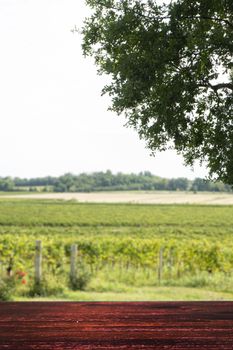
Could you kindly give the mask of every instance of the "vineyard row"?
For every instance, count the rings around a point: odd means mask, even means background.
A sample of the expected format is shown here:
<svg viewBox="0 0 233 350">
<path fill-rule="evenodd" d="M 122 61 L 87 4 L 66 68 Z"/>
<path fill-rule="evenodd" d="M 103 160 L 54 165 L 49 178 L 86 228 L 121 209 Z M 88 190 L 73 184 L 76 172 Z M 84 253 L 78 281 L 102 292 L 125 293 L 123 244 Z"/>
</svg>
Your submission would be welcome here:
<svg viewBox="0 0 233 350">
<path fill-rule="evenodd" d="M 70 265 L 70 273 L 71 279 L 78 274 L 79 269 L 79 265 L 85 265 L 92 272 L 107 266 L 113 268 L 117 266 L 126 271 L 130 267 L 148 269 L 153 269 L 159 280 L 165 275 L 176 276 L 187 273 L 196 273 L 199 271 L 206 271 L 210 273 L 218 272 L 231 273 L 233 270 L 233 246 L 226 246 L 220 243 L 211 243 L 207 241 L 200 241 L 190 240 L 189 243 L 148 239 L 130 239 L 120 240 L 108 239 L 99 241 L 95 240 L 80 239 L 77 243 L 61 241 L 44 242 L 42 247 L 42 242 L 37 240 L 35 246 L 35 241 L 22 242 L 21 240 L 10 241 L 0 242 L 0 260 L 2 275 L 5 271 L 9 276 L 19 271 L 34 271 L 35 280 L 40 281 L 42 274 L 42 269 L 55 275 L 58 275 L 67 271 L 67 266 Z"/>
</svg>

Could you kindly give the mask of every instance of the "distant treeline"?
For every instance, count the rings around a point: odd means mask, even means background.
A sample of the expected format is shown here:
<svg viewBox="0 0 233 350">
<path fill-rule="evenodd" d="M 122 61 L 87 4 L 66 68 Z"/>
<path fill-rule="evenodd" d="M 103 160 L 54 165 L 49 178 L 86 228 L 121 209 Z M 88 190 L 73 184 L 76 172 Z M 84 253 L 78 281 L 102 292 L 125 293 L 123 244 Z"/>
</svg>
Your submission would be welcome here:
<svg viewBox="0 0 233 350">
<path fill-rule="evenodd" d="M 213 182 L 198 178 L 191 180 L 182 177 L 169 179 L 156 176 L 147 171 L 136 174 L 126 174 L 120 173 L 114 174 L 109 170 L 105 172 L 95 172 L 90 174 L 84 173 L 77 175 L 68 173 L 58 177 L 50 177 L 52 176 L 27 179 L 5 177 L 6 178 L 0 177 L 0 191 L 36 191 L 59 192 L 80 192 L 103 191 L 121 191 L 142 190 L 149 191 L 153 190 L 176 191 L 190 191 L 194 192 L 203 191 L 232 192 L 231 186 L 218 182 Z"/>
</svg>

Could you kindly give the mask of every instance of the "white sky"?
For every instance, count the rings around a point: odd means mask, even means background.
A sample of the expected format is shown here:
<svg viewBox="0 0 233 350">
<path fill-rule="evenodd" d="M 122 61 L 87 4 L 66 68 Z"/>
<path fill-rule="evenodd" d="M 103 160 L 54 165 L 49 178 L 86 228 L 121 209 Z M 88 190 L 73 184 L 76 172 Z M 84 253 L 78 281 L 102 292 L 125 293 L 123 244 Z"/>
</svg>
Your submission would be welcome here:
<svg viewBox="0 0 233 350">
<path fill-rule="evenodd" d="M 206 173 L 204 169 L 196 167 L 194 172 L 183 166 L 182 158 L 169 151 L 151 158 L 149 150 L 145 148 L 145 143 L 139 139 L 135 131 L 124 127 L 125 119 L 106 110 L 110 103 L 108 98 L 99 96 L 105 80 L 96 74 L 96 69 L 91 59 L 84 59 L 81 50 L 81 37 L 77 34 L 73 35 L 70 30 L 76 25 L 81 28 L 83 19 L 87 13 L 83 0 L 0 0 L 0 125 L 1 129 L 0 146 L 0 176 L 10 176 L 31 177 L 52 175 L 56 176 L 68 172 L 74 173 L 111 170 L 115 172 L 121 171 L 127 173 L 148 170 L 157 175 L 167 177 L 174 177 L 183 176 L 191 178 L 199 176 L 203 177 Z"/>
</svg>

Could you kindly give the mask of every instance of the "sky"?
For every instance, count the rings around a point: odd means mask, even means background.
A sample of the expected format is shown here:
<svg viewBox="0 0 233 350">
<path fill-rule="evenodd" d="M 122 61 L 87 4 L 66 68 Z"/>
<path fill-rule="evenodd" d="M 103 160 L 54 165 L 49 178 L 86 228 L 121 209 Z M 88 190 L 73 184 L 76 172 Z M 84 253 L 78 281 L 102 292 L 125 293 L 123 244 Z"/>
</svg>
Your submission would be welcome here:
<svg viewBox="0 0 233 350">
<path fill-rule="evenodd" d="M 136 173 L 147 170 L 156 175 L 169 178 L 174 177 L 203 177 L 207 174 L 206 169 L 196 166 L 192 169 L 184 166 L 182 158 L 173 151 L 159 153 L 154 157 L 150 156 L 150 152 L 134 130 L 125 127 L 125 118 L 107 110 L 111 101 L 107 96 L 101 97 L 101 91 L 106 81 L 104 77 L 98 76 L 92 59 L 83 57 L 81 47 L 81 36 L 77 33 L 73 34 L 70 30 L 76 26 L 81 29 L 83 20 L 89 13 L 84 0 L 0 0 L 0 125 L 1 129 L 0 144 L 0 177 L 6 176 L 19 177 L 58 176 L 69 172 L 75 174 L 83 172 L 105 171 L 109 169 L 113 172 Z"/>
</svg>

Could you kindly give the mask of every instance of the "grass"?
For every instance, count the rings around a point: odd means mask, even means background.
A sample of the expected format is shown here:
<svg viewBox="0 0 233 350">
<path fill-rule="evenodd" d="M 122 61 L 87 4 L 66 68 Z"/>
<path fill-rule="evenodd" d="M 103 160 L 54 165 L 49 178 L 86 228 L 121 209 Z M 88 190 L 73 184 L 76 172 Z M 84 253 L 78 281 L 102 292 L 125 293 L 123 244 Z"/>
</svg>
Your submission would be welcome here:
<svg viewBox="0 0 233 350">
<path fill-rule="evenodd" d="M 122 228 L 126 227 L 131 228 L 146 228 L 151 227 L 155 228 L 160 227 L 177 229 L 190 227 L 199 229 L 203 228 L 206 230 L 217 229 L 221 231 L 223 228 L 229 232 L 233 233 L 233 206 L 226 206 L 186 205 L 164 205 L 134 204 L 104 204 L 78 203 L 74 201 L 50 200 L 36 200 L 6 199 L 0 198 L 0 225 L 11 226 L 34 227 L 93 227 Z"/>
<path fill-rule="evenodd" d="M 8 192 L 4 191 L 0 191 L 0 196 L 5 196 L 3 197 L 8 196 L 6 197 L 11 196 L 13 196 L 14 197 L 18 195 L 26 195 L 35 194 L 35 192 L 33 193 L 34 192 L 24 191 L 6 191 Z"/>
<path fill-rule="evenodd" d="M 32 299 L 35 301 L 81 301 L 173 301 L 184 300 L 188 301 L 209 300 L 233 300 L 233 293 L 219 292 L 197 288 L 177 287 L 130 287 L 127 291 L 119 292 L 111 292 L 79 291 L 74 291 L 66 290 L 62 293 L 60 295 L 47 297 L 36 297 Z M 26 297 L 18 296 L 12 300 L 19 301 L 25 301 L 30 300 Z"/>
<path fill-rule="evenodd" d="M 129 300 L 129 301 L 158 300 L 233 300 L 233 276 L 225 276 L 220 273 L 211 275 L 205 272 L 199 274 L 195 276 L 190 275 L 182 276 L 178 279 L 162 279 L 159 283 L 154 273 L 149 276 L 139 272 L 136 275 L 135 271 L 121 272 L 115 270 L 108 274 L 106 269 L 97 272 L 87 283 L 84 290 L 72 290 L 68 287 L 67 278 L 63 275 L 58 278 L 50 275 L 42 286 L 46 288 L 46 293 L 39 294 L 32 291 L 32 285 L 20 285 L 13 295 L 13 300 L 55 300 L 100 301 Z"/>
</svg>

